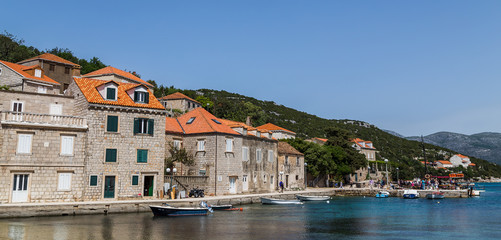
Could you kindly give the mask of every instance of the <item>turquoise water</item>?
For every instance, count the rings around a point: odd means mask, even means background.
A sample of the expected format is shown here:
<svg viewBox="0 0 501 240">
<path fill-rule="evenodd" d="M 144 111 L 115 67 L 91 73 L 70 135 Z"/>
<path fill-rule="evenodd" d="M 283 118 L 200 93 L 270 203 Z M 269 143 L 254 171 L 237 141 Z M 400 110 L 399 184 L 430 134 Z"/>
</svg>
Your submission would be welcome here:
<svg viewBox="0 0 501 240">
<path fill-rule="evenodd" d="M 14 219 L 0 219 L 0 239 L 449 239 L 453 238 L 470 239 L 501 239 L 501 184 L 485 184 L 487 192 L 483 193 L 481 197 L 457 199 L 432 200 L 424 199 L 405 199 L 395 198 L 377 199 L 373 197 L 335 197 L 328 203 L 310 203 L 294 206 L 269 206 L 258 204 L 242 206 L 244 210 L 235 212 L 217 212 L 207 217 L 179 217 L 175 218 L 153 217 L 151 213 L 123 214 L 53 217 Z"/>
</svg>

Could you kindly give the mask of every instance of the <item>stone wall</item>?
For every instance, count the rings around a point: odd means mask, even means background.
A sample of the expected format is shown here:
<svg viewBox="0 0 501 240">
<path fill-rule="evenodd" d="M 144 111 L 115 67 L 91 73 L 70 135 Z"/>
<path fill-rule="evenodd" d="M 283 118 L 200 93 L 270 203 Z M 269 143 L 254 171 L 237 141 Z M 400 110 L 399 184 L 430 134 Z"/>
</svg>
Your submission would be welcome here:
<svg viewBox="0 0 501 240">
<path fill-rule="evenodd" d="M 2 85 L 8 86 L 11 90 L 22 91 L 23 87 L 23 77 L 14 71 L 12 70 L 2 63 L 0 63 L 0 67 L 1 71 L 0 76 L 0 86 L 4 86 Z"/>
<path fill-rule="evenodd" d="M 61 94 L 64 89 L 65 84 L 69 85 L 73 81 L 71 76 L 80 76 L 80 70 L 74 66 L 69 65 L 40 59 L 34 59 L 34 60 L 27 62 L 22 63 L 22 65 L 29 66 L 40 65 L 44 71 L 44 74 L 54 80 L 61 84 Z M 50 71 L 50 65 L 54 65 L 54 69 Z M 70 68 L 68 73 L 65 72 L 65 68 Z M 59 94 L 59 89 L 57 89 L 57 90 Z"/>
<path fill-rule="evenodd" d="M 17 101 L 23 103 L 23 112 L 31 113 L 44 114 L 50 114 L 50 104 L 62 104 L 62 115 L 74 115 L 74 103 L 75 101 L 73 97 L 69 96 L 46 94 L 33 93 L 29 92 L 12 91 L 0 90 L 0 111 L 12 111 L 12 102 Z"/>
<path fill-rule="evenodd" d="M 294 189 L 301 188 L 301 189 L 305 187 L 304 170 L 304 157 L 300 155 L 296 155 L 285 153 L 279 153 L 278 160 L 278 169 L 281 179 L 283 182 L 286 189 Z M 285 160 L 287 156 L 288 160 L 288 165 Z"/>
<path fill-rule="evenodd" d="M 242 147 L 247 147 L 249 150 L 249 161 L 242 161 L 242 156 L 237 160 L 241 161 L 242 169 L 242 175 L 247 175 L 248 187 L 248 191 L 244 192 L 255 193 L 274 192 L 278 187 L 279 178 L 277 166 L 278 156 L 278 142 L 275 140 L 256 137 L 247 135 L 243 137 L 243 142 Z M 257 149 L 261 149 L 261 161 L 257 161 Z M 273 157 L 272 161 L 269 161 L 268 156 L 268 152 L 269 150 L 273 151 Z M 243 151 L 241 147 L 239 151 Z"/>
</svg>

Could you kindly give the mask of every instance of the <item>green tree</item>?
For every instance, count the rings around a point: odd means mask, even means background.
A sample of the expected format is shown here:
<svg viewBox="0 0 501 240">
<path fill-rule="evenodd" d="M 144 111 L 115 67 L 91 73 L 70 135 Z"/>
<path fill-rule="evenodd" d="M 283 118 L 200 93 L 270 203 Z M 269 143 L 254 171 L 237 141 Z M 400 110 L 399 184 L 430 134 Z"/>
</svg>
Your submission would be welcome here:
<svg viewBox="0 0 501 240">
<path fill-rule="evenodd" d="M 195 160 L 194 155 L 190 152 L 188 152 L 185 148 L 180 146 L 177 148 L 175 147 L 173 142 L 168 142 L 168 147 L 169 157 L 165 158 L 165 168 L 171 168 L 173 167 L 175 162 L 181 163 L 184 165 L 188 166 L 192 166 L 195 164 Z"/>
<path fill-rule="evenodd" d="M 214 104 L 209 98 L 205 96 L 200 95 L 196 97 L 195 100 L 201 103 L 202 107 L 209 111 L 213 110 Z"/>
</svg>

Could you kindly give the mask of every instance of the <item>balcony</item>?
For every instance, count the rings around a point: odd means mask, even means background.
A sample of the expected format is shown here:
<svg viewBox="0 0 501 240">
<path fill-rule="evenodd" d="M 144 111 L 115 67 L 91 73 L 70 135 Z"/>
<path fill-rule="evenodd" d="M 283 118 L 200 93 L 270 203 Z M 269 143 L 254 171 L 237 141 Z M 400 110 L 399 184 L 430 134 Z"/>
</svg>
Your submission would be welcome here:
<svg viewBox="0 0 501 240">
<path fill-rule="evenodd" d="M 0 125 L 16 125 L 21 126 L 44 127 L 70 128 L 83 129 L 87 129 L 86 119 L 84 118 L 72 116 L 44 114 L 22 112 L 0 111 Z"/>
</svg>

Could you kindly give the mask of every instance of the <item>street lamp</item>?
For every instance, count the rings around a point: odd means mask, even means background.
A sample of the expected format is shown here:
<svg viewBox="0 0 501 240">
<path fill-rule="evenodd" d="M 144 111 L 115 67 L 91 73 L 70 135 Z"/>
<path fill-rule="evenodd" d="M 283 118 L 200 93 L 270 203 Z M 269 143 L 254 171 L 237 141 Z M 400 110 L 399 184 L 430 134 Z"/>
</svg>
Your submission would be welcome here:
<svg viewBox="0 0 501 240">
<path fill-rule="evenodd" d="M 172 184 L 173 179 L 174 175 L 177 171 L 177 169 L 175 168 L 173 168 L 172 171 L 170 185 L 170 187 L 169 185 L 170 189 L 173 189 Z M 166 171 L 168 173 L 170 173 L 171 172 L 171 168 L 167 168 Z M 172 195 L 171 198 L 173 198 Z M 172 190 L 171 191 L 172 193 Z"/>
<path fill-rule="evenodd" d="M 387 167 L 388 159 L 385 159 L 384 161 L 386 164 L 386 179 L 387 181 L 386 182 L 387 187 L 389 183 L 388 180 L 388 172 Z"/>
<path fill-rule="evenodd" d="M 305 161 L 304 166 L 304 170 L 305 184 L 305 190 L 307 187 L 307 164 Z"/>
</svg>

